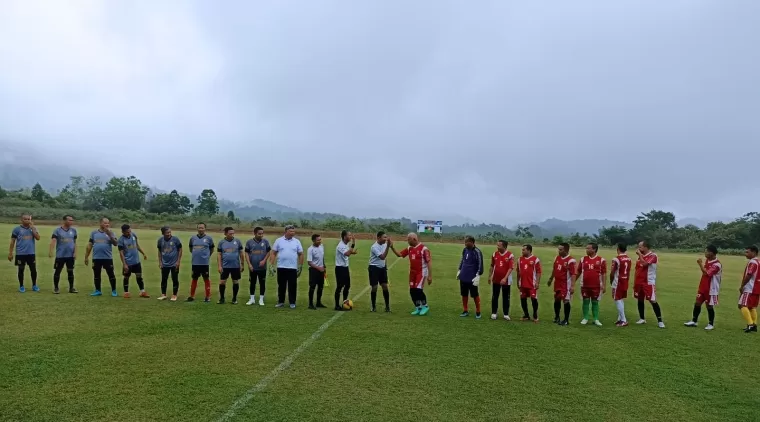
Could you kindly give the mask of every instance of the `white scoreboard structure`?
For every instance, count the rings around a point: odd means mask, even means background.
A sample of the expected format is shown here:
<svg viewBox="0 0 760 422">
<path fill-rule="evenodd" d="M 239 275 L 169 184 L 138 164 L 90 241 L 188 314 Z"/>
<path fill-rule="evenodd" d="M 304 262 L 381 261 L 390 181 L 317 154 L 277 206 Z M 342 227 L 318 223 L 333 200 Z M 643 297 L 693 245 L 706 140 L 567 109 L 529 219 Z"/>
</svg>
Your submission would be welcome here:
<svg viewBox="0 0 760 422">
<path fill-rule="evenodd" d="M 442 221 L 438 220 L 417 220 L 417 229 L 418 233 L 433 233 L 442 234 L 442 225 L 443 227 Z"/>
</svg>

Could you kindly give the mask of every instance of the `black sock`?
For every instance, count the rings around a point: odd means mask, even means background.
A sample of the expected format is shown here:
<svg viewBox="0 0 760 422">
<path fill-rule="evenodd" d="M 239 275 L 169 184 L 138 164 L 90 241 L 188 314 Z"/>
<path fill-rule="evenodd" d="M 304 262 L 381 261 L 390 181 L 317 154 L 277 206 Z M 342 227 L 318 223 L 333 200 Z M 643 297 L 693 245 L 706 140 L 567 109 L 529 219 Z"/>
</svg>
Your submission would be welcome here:
<svg viewBox="0 0 760 422">
<path fill-rule="evenodd" d="M 220 284 L 219 287 L 220 300 L 224 300 L 225 298 L 225 296 L 226 284 Z"/>
<path fill-rule="evenodd" d="M 74 288 L 74 271 L 72 270 L 67 272 L 69 285 L 69 288 L 72 289 Z"/>
<path fill-rule="evenodd" d="M 710 325 L 714 325 L 714 321 L 715 315 L 714 307 L 710 306 L 707 307 L 709 323 Z"/>
<path fill-rule="evenodd" d="M 537 320 L 538 318 L 538 310 L 539 304 L 537 299 L 536 298 L 532 298 L 531 301 L 532 301 L 533 313 L 533 318 Z"/>
<path fill-rule="evenodd" d="M 237 296 L 239 291 L 239 283 L 233 283 L 233 299 L 232 297 L 233 302 L 237 300 Z"/>
<path fill-rule="evenodd" d="M 377 291 L 376 290 L 372 290 L 371 293 L 371 307 L 374 309 L 376 306 L 377 295 Z"/>
<path fill-rule="evenodd" d="M 571 312 L 571 304 L 570 302 L 566 302 L 565 304 L 564 302 L 564 319 L 565 321 L 569 321 L 569 317 Z"/>
<path fill-rule="evenodd" d="M 522 309 L 524 314 L 524 318 L 529 318 L 529 314 L 527 302 L 527 298 L 521 298 L 520 300 Z"/>
<path fill-rule="evenodd" d="M 143 279 L 141 276 L 137 276 L 139 277 L 136 277 L 136 282 L 138 286 L 138 287 L 142 292 L 144 289 L 144 284 Z"/>
<path fill-rule="evenodd" d="M 315 290 L 315 287 L 311 286 L 308 292 L 309 306 L 313 306 L 314 302 L 313 303 L 313 298 Z"/>
<path fill-rule="evenodd" d="M 694 307 L 693 312 L 693 316 L 692 321 L 696 323 L 701 312 L 701 305 L 695 304 Z"/>
<path fill-rule="evenodd" d="M 561 311 L 561 306 L 562 302 L 558 300 L 555 300 L 554 305 L 555 319 L 559 319 L 560 309 Z"/>
<path fill-rule="evenodd" d="M 18 268 L 17 275 L 20 288 L 24 286 L 24 267 L 20 266 Z"/>
<path fill-rule="evenodd" d="M 60 271 L 56 270 L 54 273 L 53 280 L 54 284 L 54 288 L 57 289 L 59 288 L 60 276 Z"/>
<path fill-rule="evenodd" d="M 114 277 L 109 277 L 109 281 L 110 285 L 112 291 L 116 290 L 116 278 Z"/>
<path fill-rule="evenodd" d="M 662 322 L 662 317 L 661 310 L 659 304 L 660 303 L 654 302 L 652 303 L 652 307 L 656 317 L 657 317 L 658 322 Z"/>
<path fill-rule="evenodd" d="M 390 303 L 389 296 L 389 290 L 385 289 L 383 291 L 383 296 L 385 303 L 386 308 L 389 308 L 389 301 Z"/>
<path fill-rule="evenodd" d="M 129 277 L 124 277 L 123 280 L 123 288 L 125 293 L 127 293 L 129 290 Z"/>
<path fill-rule="evenodd" d="M 644 315 L 645 307 L 644 301 L 640 300 L 638 302 L 638 310 L 640 317 L 640 319 L 644 320 L 645 319 Z"/>
</svg>

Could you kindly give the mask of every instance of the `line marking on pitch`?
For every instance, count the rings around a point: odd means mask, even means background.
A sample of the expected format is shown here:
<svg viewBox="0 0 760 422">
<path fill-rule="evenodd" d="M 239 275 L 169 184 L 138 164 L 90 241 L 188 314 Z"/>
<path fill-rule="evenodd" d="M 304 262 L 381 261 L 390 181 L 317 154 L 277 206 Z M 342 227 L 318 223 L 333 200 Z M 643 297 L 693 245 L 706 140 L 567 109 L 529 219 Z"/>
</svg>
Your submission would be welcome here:
<svg viewBox="0 0 760 422">
<path fill-rule="evenodd" d="M 226 413 L 217 420 L 220 422 L 225 422 L 231 420 L 236 414 L 236 412 L 247 406 L 256 394 L 267 388 L 280 374 L 288 369 L 297 357 L 301 354 L 325 332 L 331 325 L 345 314 L 345 312 L 338 312 L 323 324 L 266 376 L 263 378 L 230 406 Z M 356 301 L 370 291 L 371 286 L 367 286 L 352 299 Z M 402 259 L 398 258 L 387 268 L 390 270 Z"/>
</svg>

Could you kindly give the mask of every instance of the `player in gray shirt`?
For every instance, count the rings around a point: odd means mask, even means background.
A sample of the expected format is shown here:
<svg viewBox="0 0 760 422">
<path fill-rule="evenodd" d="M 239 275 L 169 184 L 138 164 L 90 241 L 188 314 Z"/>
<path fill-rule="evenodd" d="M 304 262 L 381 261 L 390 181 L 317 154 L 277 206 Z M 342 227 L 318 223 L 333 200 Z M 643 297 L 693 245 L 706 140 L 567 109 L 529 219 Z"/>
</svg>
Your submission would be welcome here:
<svg viewBox="0 0 760 422">
<path fill-rule="evenodd" d="M 218 269 L 220 273 L 220 287 L 219 285 L 220 298 L 218 304 L 225 304 L 225 296 L 226 282 L 228 278 L 232 278 L 233 284 L 233 296 L 231 304 L 237 304 L 237 297 L 239 289 L 239 282 L 241 278 L 241 272 L 244 268 L 244 263 L 246 259 L 243 245 L 240 240 L 234 238 L 235 230 L 231 227 L 226 227 L 224 230 L 225 237 L 219 243 L 217 248 L 218 254 Z"/>
<path fill-rule="evenodd" d="M 162 236 L 157 240 L 158 258 L 161 271 L 161 294 L 157 300 L 165 300 L 169 275 L 171 275 L 173 288 L 173 292 L 170 301 L 174 302 L 177 301 L 177 296 L 179 288 L 179 275 L 180 265 L 183 253 L 182 244 L 180 240 L 172 235 L 171 227 L 165 226 L 161 228 Z"/>
<path fill-rule="evenodd" d="M 18 269 L 17 273 L 19 285 L 19 292 L 25 292 L 24 281 L 24 270 L 28 265 L 33 285 L 32 290 L 39 293 L 39 288 L 37 285 L 37 276 L 35 246 L 35 242 L 39 240 L 40 236 L 32 221 L 32 217 L 29 213 L 22 215 L 22 223 L 12 230 L 8 260 L 14 262 L 14 249 L 15 251 L 15 264 Z"/>
<path fill-rule="evenodd" d="M 76 243 L 78 236 L 77 229 L 72 227 L 74 219 L 70 214 L 63 217 L 62 225 L 53 231 L 49 248 L 49 257 L 52 257 L 55 252 L 54 271 L 53 279 L 54 285 L 54 293 L 58 295 L 60 278 L 63 268 L 66 267 L 69 286 L 69 293 L 79 293 L 74 287 L 74 266 L 77 252 Z"/>
<path fill-rule="evenodd" d="M 324 257 L 324 248 L 320 234 L 312 234 L 312 245 L 307 250 L 307 264 L 309 267 L 309 309 L 326 308 L 321 301 L 325 279 L 327 275 Z M 316 288 L 317 301 L 314 306 L 313 297 Z"/>
<path fill-rule="evenodd" d="M 251 305 L 255 304 L 255 289 L 258 280 L 260 287 L 260 295 L 259 306 L 265 306 L 264 297 L 266 289 L 267 262 L 272 249 L 268 240 L 264 238 L 264 230 L 260 227 L 254 227 L 254 237 L 247 241 L 244 249 L 246 254 L 249 268 L 249 277 L 250 285 L 249 289 L 250 299 L 245 305 Z"/>
<path fill-rule="evenodd" d="M 118 241 L 113 233 L 110 229 L 110 219 L 103 217 L 100 221 L 100 228 L 91 233 L 85 255 L 84 263 L 88 267 L 90 253 L 92 253 L 95 290 L 90 296 L 101 296 L 101 278 L 102 270 L 105 270 L 112 290 L 111 294 L 114 298 L 118 296 L 116 289 L 116 279 L 114 271 L 112 246 L 118 246 Z"/>
<path fill-rule="evenodd" d="M 390 312 L 389 301 L 388 276 L 387 274 L 386 259 L 392 243 L 384 231 L 377 232 L 377 241 L 371 246 L 369 264 L 368 270 L 371 289 L 371 312 L 376 312 L 376 304 L 378 283 L 382 287 L 385 304 L 385 312 Z"/>
</svg>

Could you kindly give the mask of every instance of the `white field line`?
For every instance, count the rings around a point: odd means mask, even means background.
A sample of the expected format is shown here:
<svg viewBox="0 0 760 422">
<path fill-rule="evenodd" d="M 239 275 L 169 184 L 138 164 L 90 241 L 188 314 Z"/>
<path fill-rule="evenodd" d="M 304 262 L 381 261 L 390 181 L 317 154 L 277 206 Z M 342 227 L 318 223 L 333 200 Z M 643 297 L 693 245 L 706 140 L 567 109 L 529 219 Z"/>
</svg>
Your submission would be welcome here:
<svg viewBox="0 0 760 422">
<path fill-rule="evenodd" d="M 258 393 L 265 389 L 283 372 L 288 369 L 296 358 L 301 354 L 325 332 L 333 323 L 347 313 L 345 312 L 337 312 L 329 319 L 324 323 L 265 377 L 247 391 L 231 405 L 225 414 L 217 420 L 220 422 L 226 422 L 234 418 L 236 412 L 246 407 L 254 397 Z M 352 299 L 356 301 L 370 291 L 371 287 L 368 285 Z M 401 259 L 397 258 L 388 268 L 388 270 L 392 269 Z"/>
</svg>

